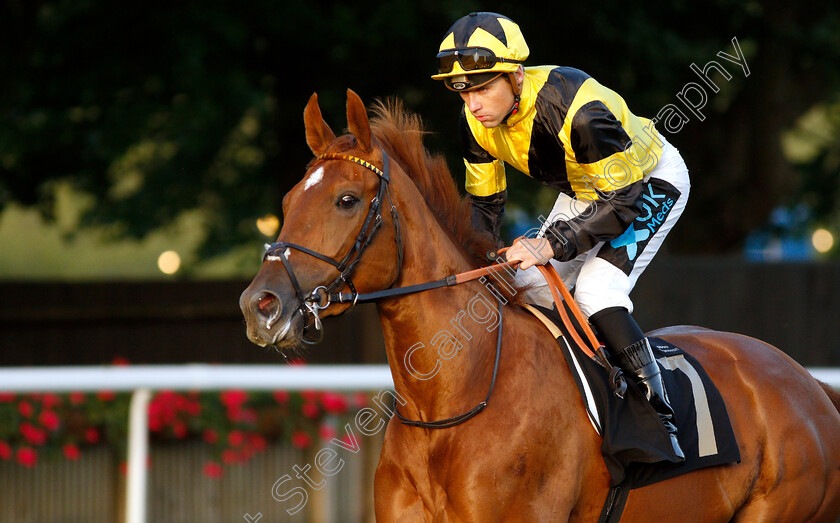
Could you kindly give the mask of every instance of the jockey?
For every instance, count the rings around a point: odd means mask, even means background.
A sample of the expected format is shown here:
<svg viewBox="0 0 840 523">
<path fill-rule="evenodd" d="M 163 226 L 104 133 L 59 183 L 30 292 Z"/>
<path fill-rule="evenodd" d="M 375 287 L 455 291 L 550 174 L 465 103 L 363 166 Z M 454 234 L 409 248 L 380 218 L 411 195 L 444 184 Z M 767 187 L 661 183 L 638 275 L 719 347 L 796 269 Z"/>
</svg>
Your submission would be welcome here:
<svg viewBox="0 0 840 523">
<path fill-rule="evenodd" d="M 431 78 L 443 81 L 448 89 L 458 92 L 464 102 L 458 126 L 466 169 L 466 190 L 473 207 L 473 225 L 494 235 L 499 243 L 506 196 L 505 163 L 561 193 L 535 237 L 519 239 L 507 252 L 507 261 L 520 261 L 517 283 L 546 285 L 535 265 L 552 263 L 569 287 L 575 287 L 575 300 L 625 373 L 632 374 L 668 430 L 676 456 L 684 458 L 676 436 L 673 412 L 648 340 L 631 315 L 633 305 L 628 294 L 685 208 L 690 186 L 688 171 L 678 151 L 655 129 L 653 121 L 633 115 L 622 97 L 577 68 L 550 66 L 522 67 L 530 51 L 516 22 L 496 13 L 478 12 L 462 17 L 447 31 L 437 55 L 438 73 Z"/>
</svg>

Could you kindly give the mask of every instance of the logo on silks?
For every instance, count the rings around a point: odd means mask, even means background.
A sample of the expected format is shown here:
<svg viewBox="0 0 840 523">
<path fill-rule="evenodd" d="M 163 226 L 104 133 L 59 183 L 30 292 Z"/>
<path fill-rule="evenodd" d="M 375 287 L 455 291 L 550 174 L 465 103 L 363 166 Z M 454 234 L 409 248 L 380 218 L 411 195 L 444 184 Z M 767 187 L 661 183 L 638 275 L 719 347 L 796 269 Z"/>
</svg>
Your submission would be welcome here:
<svg viewBox="0 0 840 523">
<path fill-rule="evenodd" d="M 646 240 L 650 237 L 650 231 L 646 229 L 636 230 L 632 224 L 631 224 L 625 232 L 620 236 L 611 241 L 610 244 L 613 248 L 626 247 L 628 259 L 633 261 L 636 257 L 638 252 L 637 243 Z"/>
<path fill-rule="evenodd" d="M 657 179 L 652 179 L 644 185 L 639 205 L 642 212 L 634 221 L 621 235 L 609 242 L 609 248 L 603 250 L 599 253 L 599 257 L 603 258 L 620 268 L 628 275 L 632 269 L 633 262 L 650 239 L 659 229 L 666 220 L 668 215 L 678 199 L 680 192 L 667 182 Z"/>
<path fill-rule="evenodd" d="M 664 222 L 668 214 L 675 202 L 675 198 L 671 197 L 664 191 L 659 194 L 655 193 L 653 183 L 645 185 L 648 192 L 642 194 L 642 199 L 647 201 L 640 203 L 647 215 L 637 217 L 635 221 L 640 222 L 649 230 L 651 234 L 655 233 Z"/>
</svg>

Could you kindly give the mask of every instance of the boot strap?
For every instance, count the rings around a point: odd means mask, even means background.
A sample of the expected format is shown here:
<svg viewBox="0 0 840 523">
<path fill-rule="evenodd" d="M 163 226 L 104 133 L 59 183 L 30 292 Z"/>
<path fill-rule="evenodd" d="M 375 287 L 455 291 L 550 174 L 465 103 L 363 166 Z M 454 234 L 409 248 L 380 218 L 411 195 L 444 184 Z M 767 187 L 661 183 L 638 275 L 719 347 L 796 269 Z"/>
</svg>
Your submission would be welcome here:
<svg viewBox="0 0 840 523">
<path fill-rule="evenodd" d="M 643 338 L 637 342 L 617 352 L 616 355 L 620 362 L 636 372 L 650 365 L 655 363 L 653 354 L 647 338 Z"/>
</svg>

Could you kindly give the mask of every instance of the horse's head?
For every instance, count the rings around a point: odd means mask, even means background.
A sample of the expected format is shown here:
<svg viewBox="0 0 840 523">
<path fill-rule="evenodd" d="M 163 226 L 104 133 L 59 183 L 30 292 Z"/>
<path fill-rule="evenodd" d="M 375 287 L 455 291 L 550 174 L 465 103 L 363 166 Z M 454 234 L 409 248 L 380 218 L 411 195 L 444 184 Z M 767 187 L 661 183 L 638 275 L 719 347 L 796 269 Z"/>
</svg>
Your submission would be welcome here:
<svg viewBox="0 0 840 523">
<path fill-rule="evenodd" d="M 307 143 L 315 156 L 303 178 L 283 199 L 283 226 L 275 243 L 269 246 L 258 274 L 240 297 L 240 306 L 246 320 L 248 338 L 257 345 L 282 348 L 297 346 L 300 341 L 311 341 L 320 335 L 320 316 L 340 314 L 353 303 L 330 303 L 329 296 L 344 290 L 344 296 L 389 287 L 398 277 L 401 253 L 400 239 L 388 187 L 389 165 L 384 151 L 375 143 L 365 107 L 358 95 L 348 89 L 347 114 L 349 134 L 337 138 L 323 118 L 315 94 L 310 99 L 304 112 Z"/>
</svg>

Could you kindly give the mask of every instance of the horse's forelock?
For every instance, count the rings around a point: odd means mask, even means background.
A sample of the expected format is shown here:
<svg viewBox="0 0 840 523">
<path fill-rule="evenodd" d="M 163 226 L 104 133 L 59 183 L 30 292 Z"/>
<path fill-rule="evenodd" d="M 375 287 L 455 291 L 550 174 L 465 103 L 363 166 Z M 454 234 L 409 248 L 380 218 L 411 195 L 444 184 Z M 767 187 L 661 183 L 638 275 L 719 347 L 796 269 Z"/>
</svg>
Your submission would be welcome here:
<svg viewBox="0 0 840 523">
<path fill-rule="evenodd" d="M 452 234 L 454 239 L 467 250 L 477 265 L 486 264 L 486 252 L 495 247 L 492 238 L 475 230 L 471 223 L 470 203 L 461 196 L 444 158 L 437 154 L 430 154 L 423 143 L 424 130 L 420 117 L 405 110 L 401 101 L 397 99 L 374 102 L 372 109 L 373 116 L 370 120 L 371 131 L 378 143 L 397 161 L 417 187 L 427 204 L 444 228 Z M 357 140 L 352 134 L 345 134 L 338 137 L 324 149 L 324 153 L 356 154 Z M 317 158 L 307 166 L 307 171 L 311 170 Z"/>
</svg>

